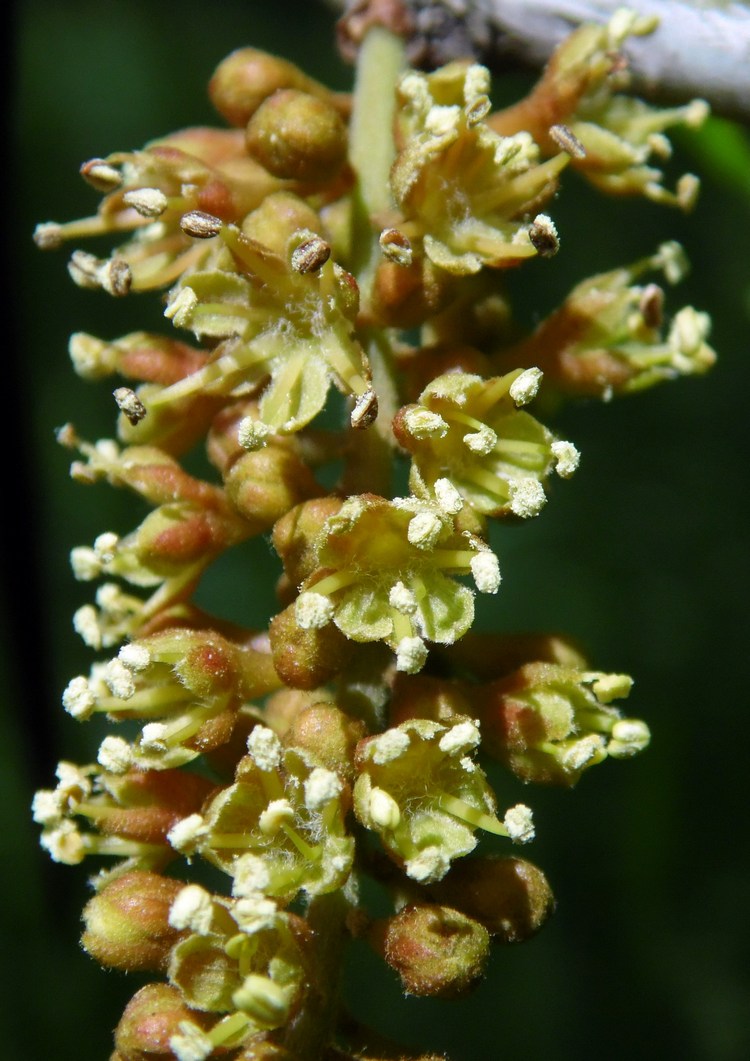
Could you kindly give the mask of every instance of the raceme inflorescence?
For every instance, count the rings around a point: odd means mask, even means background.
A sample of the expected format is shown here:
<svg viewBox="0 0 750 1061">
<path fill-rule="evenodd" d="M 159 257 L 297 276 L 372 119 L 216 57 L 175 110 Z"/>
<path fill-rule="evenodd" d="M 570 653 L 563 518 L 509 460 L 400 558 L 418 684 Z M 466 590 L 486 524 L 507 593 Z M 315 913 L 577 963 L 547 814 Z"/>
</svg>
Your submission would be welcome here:
<svg viewBox="0 0 750 1061">
<path fill-rule="evenodd" d="M 93 218 L 37 226 L 36 241 L 44 249 L 96 235 L 118 243 L 107 258 L 76 248 L 68 265 L 74 283 L 119 298 L 138 291 L 162 295 L 164 331 L 70 338 L 72 365 L 84 379 L 116 378 L 117 438 L 88 441 L 69 423 L 57 435 L 74 454 L 71 474 L 82 484 L 106 481 L 139 497 L 148 514 L 124 534 L 106 530 L 71 553 L 73 574 L 97 588 L 73 624 L 98 659 L 63 692 L 64 709 L 77 721 L 103 716 L 112 725 L 92 763 L 59 763 L 56 787 L 36 793 L 33 810 L 43 846 L 57 862 L 95 866 L 82 946 L 103 966 L 152 975 L 128 1003 L 115 1033 L 114 1061 L 233 1059 L 237 1061 L 434 1057 L 383 1043 L 340 1006 L 341 962 L 349 940 L 366 941 L 413 995 L 455 998 L 480 981 L 494 944 L 522 941 L 540 929 L 554 905 L 545 874 L 517 850 L 535 837 L 527 799 L 500 803 L 486 770 L 493 759 L 519 783 L 572 786 L 596 763 L 633 757 L 649 744 L 649 727 L 622 708 L 633 684 L 628 675 L 598 672 L 567 638 L 540 633 L 479 633 L 475 628 L 475 596 L 502 594 L 500 562 L 489 536 L 493 525 L 533 520 L 547 503 L 551 482 L 575 474 L 579 450 L 546 422 L 559 406 L 584 398 L 605 401 L 711 367 L 708 316 L 688 306 L 667 312 L 659 274 L 672 286 L 686 271 L 684 253 L 674 242 L 576 284 L 559 306 L 527 334 L 514 321 L 505 275 L 559 252 L 553 202 L 570 169 L 601 192 L 690 209 L 698 183 L 689 173 L 668 188 L 659 163 L 669 155 L 668 127 L 700 124 L 708 110 L 701 101 L 662 110 L 630 96 L 622 43 L 654 29 L 654 21 L 622 9 L 605 25 L 582 25 L 558 48 L 533 91 L 513 106 L 492 110 L 489 71 L 468 58 L 426 73 L 406 66 L 407 11 L 400 5 L 371 3 L 341 21 L 341 38 L 357 60 L 353 94 L 335 93 L 282 59 L 244 47 L 219 64 L 208 90 L 225 126 L 190 128 L 83 165 L 82 175 L 103 197 Z M 279 562 L 277 611 L 250 628 L 199 607 L 195 592 L 214 561 L 257 536 L 268 536 Z M 238 557 L 236 612 L 252 595 L 254 575 Z M 212 470 L 201 479 L 184 462 L 202 449 Z"/>
</svg>

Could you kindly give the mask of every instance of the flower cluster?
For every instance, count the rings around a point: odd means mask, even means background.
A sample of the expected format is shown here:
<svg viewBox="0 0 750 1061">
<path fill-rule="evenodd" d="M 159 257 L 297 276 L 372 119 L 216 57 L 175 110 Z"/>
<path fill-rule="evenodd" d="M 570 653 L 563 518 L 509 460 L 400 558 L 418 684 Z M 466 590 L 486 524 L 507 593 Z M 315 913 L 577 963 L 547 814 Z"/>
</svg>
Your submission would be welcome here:
<svg viewBox="0 0 750 1061">
<path fill-rule="evenodd" d="M 76 720 L 105 719 L 111 726 L 91 764 L 59 763 L 56 787 L 36 793 L 33 808 L 43 846 L 56 862 L 99 866 L 84 916 L 83 947 L 104 966 L 161 975 L 134 994 L 116 1030 L 113 1061 L 235 1059 L 360 1058 L 380 1049 L 341 1014 L 338 993 L 343 946 L 350 936 L 366 940 L 412 994 L 449 998 L 469 991 L 487 966 L 492 938 L 514 943 L 537 932 L 555 905 L 543 871 L 507 850 L 535 838 L 532 810 L 512 795 L 497 799 L 486 759 L 506 767 L 509 793 L 525 782 L 571 786 L 598 762 L 632 757 L 649 744 L 649 728 L 612 705 L 630 692 L 631 678 L 597 671 L 562 637 L 474 632 L 475 594 L 498 595 L 501 578 L 492 527 L 536 516 L 547 501 L 552 473 L 567 480 L 578 466 L 579 452 L 537 417 L 578 396 L 608 398 L 711 366 L 707 316 L 685 306 L 664 325 L 662 288 L 639 278 L 654 269 L 676 284 L 686 267 L 678 245 L 577 283 L 561 307 L 530 334 L 519 337 L 503 275 L 560 249 L 555 224 L 547 214 L 568 168 L 578 169 L 602 191 L 690 206 L 698 185 L 688 176 L 670 193 L 649 161 L 669 150 L 662 130 L 675 123 L 697 124 L 706 109 L 700 102 L 662 112 L 626 95 L 621 42 L 652 27 L 649 20 L 621 11 L 605 26 L 583 26 L 561 45 L 534 92 L 515 106 L 492 113 L 488 70 L 463 59 L 430 73 L 404 69 L 406 23 L 397 5 L 371 3 L 344 24 L 359 44 L 354 94 L 336 95 L 281 59 L 243 48 L 221 63 L 210 83 L 210 98 L 231 129 L 186 129 L 134 151 L 85 162 L 81 175 L 104 196 L 95 217 L 36 229 L 41 248 L 105 233 L 125 240 L 106 260 L 76 249 L 68 267 L 75 283 L 117 295 L 162 288 L 166 322 L 193 338 L 141 331 L 110 339 L 76 332 L 69 345 L 75 371 L 86 380 L 116 378 L 117 438 L 86 442 L 69 423 L 57 436 L 74 453 L 73 478 L 128 489 L 146 510 L 134 528 L 106 530 L 71 552 L 74 576 L 99 587 L 74 616 L 74 627 L 98 658 L 63 691 L 63 706 Z M 206 570 L 248 538 L 269 534 L 278 567 L 278 609 L 260 619 L 252 614 L 253 572 L 238 568 L 235 613 L 246 605 L 247 625 L 204 612 L 194 594 Z M 367 878 L 378 882 L 379 908 L 371 910 Z M 481 833 L 494 850 L 475 852 Z"/>
</svg>

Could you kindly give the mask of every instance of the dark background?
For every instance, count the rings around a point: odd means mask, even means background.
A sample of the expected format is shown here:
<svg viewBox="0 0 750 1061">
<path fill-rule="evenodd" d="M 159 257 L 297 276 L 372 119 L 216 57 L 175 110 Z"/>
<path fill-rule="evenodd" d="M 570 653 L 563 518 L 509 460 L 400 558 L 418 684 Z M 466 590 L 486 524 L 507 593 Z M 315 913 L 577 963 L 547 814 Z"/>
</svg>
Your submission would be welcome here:
<svg viewBox="0 0 750 1061">
<path fill-rule="evenodd" d="M 500 801 L 524 799 L 535 807 L 538 837 L 531 857 L 548 872 L 558 899 L 558 913 L 535 941 L 495 953 L 490 977 L 463 1003 L 401 1002 L 394 980 L 365 953 L 354 953 L 348 977 L 351 1005 L 362 1017 L 413 1044 L 448 1049 L 453 1060 L 633 1058 L 740 1061 L 750 1057 L 749 834 L 747 827 L 747 424 L 750 192 L 750 149 L 745 132 L 716 121 L 698 136 L 681 139 L 674 172 L 692 168 L 704 176 L 704 191 L 692 218 L 647 204 L 601 199 L 573 178 L 551 209 L 563 237 L 560 256 L 514 281 L 521 311 L 532 322 L 578 279 L 649 253 L 666 237 L 683 242 L 694 272 L 670 299 L 674 309 L 688 301 L 712 313 L 719 362 L 708 378 L 681 381 L 614 404 L 569 407 L 557 425 L 584 453 L 580 470 L 533 523 L 497 534 L 505 584 L 481 621 L 496 628 L 562 630 L 583 640 L 596 667 L 633 673 L 632 713 L 647 718 L 654 736 L 650 751 L 631 763 L 604 763 L 571 792 L 526 790 L 506 778 L 498 782 Z M 91 588 L 73 583 L 66 556 L 72 546 L 132 525 L 128 498 L 109 489 L 76 487 L 67 477 L 68 455 L 54 444 L 53 428 L 71 418 L 90 439 L 113 432 L 112 386 L 84 384 L 72 374 L 66 352 L 68 334 L 78 329 L 113 337 L 137 327 L 161 327 L 158 298 L 115 300 L 73 287 L 65 271 L 66 253 L 40 254 L 29 240 L 35 221 L 81 216 L 94 211 L 98 197 L 76 174 L 82 160 L 142 143 L 184 124 L 216 123 L 203 87 L 219 59 L 244 43 L 278 51 L 340 88 L 349 76 L 333 52 L 330 15 L 312 3 L 285 0 L 213 3 L 134 0 L 23 0 L 12 7 L 12 54 L 5 80 L 11 103 L 11 210 L 4 223 L 11 240 L 5 275 L 3 549 L 6 602 L 2 615 L 0 782 L 4 988 L 0 996 L 0 1051 L 5 1059 L 100 1061 L 111 1051 L 111 1029 L 140 980 L 100 971 L 76 944 L 89 869 L 57 867 L 39 850 L 28 807 L 34 788 L 51 785 L 57 759 L 90 760 L 102 734 L 93 726 L 79 727 L 58 706 L 61 690 L 90 663 L 69 622 Z M 249 619 L 272 608 L 272 583 L 224 566 L 204 591 L 207 605 Z M 268 570 L 268 547 L 262 540 L 249 550 L 249 560 Z"/>
</svg>

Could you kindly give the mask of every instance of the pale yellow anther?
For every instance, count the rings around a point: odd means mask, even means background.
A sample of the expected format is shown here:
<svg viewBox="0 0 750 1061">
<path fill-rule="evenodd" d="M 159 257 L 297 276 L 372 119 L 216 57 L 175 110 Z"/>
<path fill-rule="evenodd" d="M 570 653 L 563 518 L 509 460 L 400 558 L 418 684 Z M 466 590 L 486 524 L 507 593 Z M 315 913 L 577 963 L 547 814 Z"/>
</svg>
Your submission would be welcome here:
<svg viewBox="0 0 750 1061">
<path fill-rule="evenodd" d="M 209 834 L 209 829 L 200 814 L 194 813 L 176 823 L 167 834 L 167 840 L 173 848 L 188 857 L 195 853 L 199 844 Z"/>
<path fill-rule="evenodd" d="M 210 894 L 200 886 L 193 883 L 183 888 L 177 895 L 170 908 L 168 919 L 170 925 L 179 930 L 189 929 L 201 935 L 206 935 L 210 934 L 213 917 L 213 905 Z"/>
<path fill-rule="evenodd" d="M 577 469 L 580 461 L 580 453 L 576 447 L 570 441 L 559 440 L 552 443 L 551 448 L 552 455 L 555 459 L 555 470 L 560 477 L 565 478 L 571 477 Z"/>
<path fill-rule="evenodd" d="M 481 739 L 477 722 L 465 721 L 452 726 L 441 738 L 438 746 L 445 755 L 455 756 L 478 747 Z"/>
<path fill-rule="evenodd" d="M 532 811 L 527 805 L 517 804 L 506 812 L 503 823 L 511 840 L 517 843 L 527 843 L 534 839 L 535 832 Z"/>
<path fill-rule="evenodd" d="M 107 736 L 102 741 L 98 751 L 97 758 L 98 763 L 107 771 L 114 774 L 124 774 L 133 767 L 133 751 L 127 741 L 120 737 L 114 736 Z"/>
<path fill-rule="evenodd" d="M 182 1021 L 178 1023 L 179 1033 L 171 1036 L 169 1042 L 170 1049 L 178 1061 L 205 1061 L 213 1053 L 214 1045 L 211 1039 L 196 1025 L 189 1021 Z"/>
<path fill-rule="evenodd" d="M 461 511 L 464 505 L 464 500 L 459 492 L 453 484 L 448 478 L 442 477 L 435 481 L 434 486 L 435 497 L 438 504 L 443 511 L 450 515 L 456 515 Z"/>
<path fill-rule="evenodd" d="M 397 828 L 401 820 L 401 814 L 398 804 L 389 793 L 378 787 L 373 787 L 369 794 L 368 803 L 368 811 L 372 824 L 377 828 L 392 830 Z"/>
<path fill-rule="evenodd" d="M 470 562 L 470 567 L 477 589 L 481 592 L 493 594 L 498 591 L 501 581 L 498 559 L 494 553 L 488 550 L 482 550 L 474 555 Z"/>
<path fill-rule="evenodd" d="M 183 287 L 178 292 L 168 303 L 164 311 L 164 316 L 172 320 L 176 327 L 190 327 L 194 312 L 198 305 L 198 299 L 191 287 Z"/>
<path fill-rule="evenodd" d="M 428 651 L 424 641 L 418 636 L 406 636 L 399 641 L 396 648 L 396 666 L 398 671 L 405 673 L 414 674 L 419 672 L 427 661 Z"/>
<path fill-rule="evenodd" d="M 308 810 L 315 812 L 319 811 L 327 804 L 341 795 L 343 788 L 341 780 L 333 771 L 320 767 L 315 767 L 304 783 L 304 802 Z"/>
<path fill-rule="evenodd" d="M 268 438 L 273 435 L 273 430 L 261 421 L 251 417 L 246 417 L 239 421 L 237 436 L 240 446 L 244 449 L 250 451 L 254 451 L 259 449 L 266 445 Z"/>
<path fill-rule="evenodd" d="M 280 764 L 282 756 L 282 745 L 276 733 L 268 727 L 261 725 L 256 725 L 247 738 L 247 752 L 260 771 L 269 772 L 275 770 Z"/>
<path fill-rule="evenodd" d="M 543 373 L 538 367 L 533 367 L 523 371 L 511 384 L 509 390 L 510 396 L 516 405 L 520 407 L 527 404 L 535 398 L 538 392 Z"/>
<path fill-rule="evenodd" d="M 135 694 L 135 685 L 132 672 L 123 663 L 118 657 L 106 663 L 103 675 L 104 681 L 114 696 L 124 700 L 130 699 Z"/>
<path fill-rule="evenodd" d="M 524 519 L 534 517 L 541 511 L 547 500 L 542 484 L 535 478 L 528 476 L 523 478 L 510 480 L 508 487 L 510 496 L 509 506 L 514 515 Z"/>
<path fill-rule="evenodd" d="M 441 438 L 447 434 L 448 428 L 447 422 L 438 414 L 419 406 L 415 406 L 408 409 L 404 415 L 404 424 L 408 432 L 416 439 Z"/>
<path fill-rule="evenodd" d="M 417 609 L 417 601 L 413 591 L 408 588 L 403 582 L 399 581 L 391 589 L 389 593 L 389 604 L 399 612 L 405 615 L 413 615 Z"/>
<path fill-rule="evenodd" d="M 407 530 L 407 536 L 410 543 L 420 549 L 430 549 L 434 547 L 439 539 L 444 526 L 438 516 L 430 512 L 420 512 L 410 520 Z"/>
<path fill-rule="evenodd" d="M 289 825 L 293 823 L 295 816 L 294 810 L 290 802 L 286 799 L 278 799 L 270 802 L 260 815 L 258 823 L 261 832 L 269 836 L 275 835 L 283 825 Z"/>
<path fill-rule="evenodd" d="M 295 603 L 295 617 L 298 624 L 302 629 L 319 629 L 324 627 L 332 620 L 334 613 L 334 606 L 328 597 L 313 591 L 301 593 Z"/>
<path fill-rule="evenodd" d="M 124 192 L 123 201 L 134 209 L 142 216 L 148 218 L 157 218 L 167 209 L 168 203 L 167 198 L 161 190 L 156 188 L 141 188 Z"/>
</svg>

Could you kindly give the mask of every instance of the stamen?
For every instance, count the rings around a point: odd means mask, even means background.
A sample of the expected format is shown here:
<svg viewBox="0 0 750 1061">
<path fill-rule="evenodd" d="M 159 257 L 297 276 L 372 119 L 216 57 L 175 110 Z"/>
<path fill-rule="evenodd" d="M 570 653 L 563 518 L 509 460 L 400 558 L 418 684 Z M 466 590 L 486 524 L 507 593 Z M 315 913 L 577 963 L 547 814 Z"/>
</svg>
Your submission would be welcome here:
<svg viewBox="0 0 750 1061">
<path fill-rule="evenodd" d="M 508 828 L 495 817 L 472 806 L 465 801 L 447 793 L 441 793 L 438 798 L 438 806 L 443 810 L 473 827 L 483 829 L 495 835 L 509 836 Z"/>
</svg>

